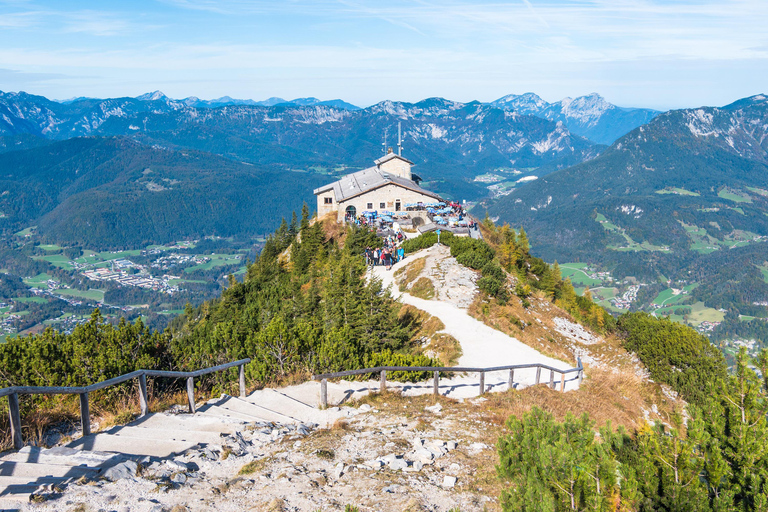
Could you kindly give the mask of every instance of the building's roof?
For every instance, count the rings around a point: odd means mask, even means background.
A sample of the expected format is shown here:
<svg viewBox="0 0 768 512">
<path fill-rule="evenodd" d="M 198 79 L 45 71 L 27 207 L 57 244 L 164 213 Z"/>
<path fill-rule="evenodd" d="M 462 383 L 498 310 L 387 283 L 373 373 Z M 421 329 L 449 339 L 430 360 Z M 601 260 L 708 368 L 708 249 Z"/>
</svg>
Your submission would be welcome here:
<svg viewBox="0 0 768 512">
<path fill-rule="evenodd" d="M 337 202 L 341 202 L 386 185 L 391 184 L 399 186 L 436 199 L 441 200 L 440 196 L 417 185 L 414 181 L 401 177 L 383 173 L 376 167 L 370 167 L 343 177 L 339 180 L 314 190 L 314 194 L 319 194 L 327 191 L 333 189 Z"/>
<path fill-rule="evenodd" d="M 398 154 L 392 152 L 387 154 L 381 158 L 374 161 L 374 163 L 378 166 L 384 163 L 396 158 L 402 160 L 407 163 L 411 165 L 415 165 L 414 163 Z"/>
</svg>

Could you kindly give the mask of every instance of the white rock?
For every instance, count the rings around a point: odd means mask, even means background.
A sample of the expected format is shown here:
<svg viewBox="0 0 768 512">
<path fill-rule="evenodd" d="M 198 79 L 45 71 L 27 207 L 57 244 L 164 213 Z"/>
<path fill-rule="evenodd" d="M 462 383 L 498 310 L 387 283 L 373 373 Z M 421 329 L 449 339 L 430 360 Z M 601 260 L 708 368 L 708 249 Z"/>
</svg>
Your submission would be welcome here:
<svg viewBox="0 0 768 512">
<path fill-rule="evenodd" d="M 457 442 L 455 441 L 450 441 L 446 443 L 446 448 L 450 451 L 454 450 L 457 446 Z"/>
<path fill-rule="evenodd" d="M 407 461 L 401 458 L 398 458 L 393 461 L 389 463 L 389 468 L 394 471 L 401 470 L 406 469 L 404 468 L 408 467 Z"/>
<path fill-rule="evenodd" d="M 437 414 L 439 414 L 442 410 L 442 406 L 439 402 L 436 405 L 430 406 L 425 407 L 425 410 L 432 413 Z"/>
<path fill-rule="evenodd" d="M 102 476 L 109 481 L 115 481 L 123 479 L 135 479 L 138 465 L 135 461 L 127 460 L 109 468 L 104 472 Z"/>
<path fill-rule="evenodd" d="M 431 461 L 435 457 L 433 452 L 425 448 L 420 448 L 415 450 L 413 456 L 414 460 L 417 460 L 423 462 L 427 462 Z"/>
<path fill-rule="evenodd" d="M 187 476 L 183 473 L 176 473 L 171 477 L 171 481 L 178 484 L 182 484 L 186 483 L 187 479 Z"/>
<path fill-rule="evenodd" d="M 335 467 L 333 473 L 335 478 L 338 479 L 343 475 L 346 468 L 343 462 L 339 462 Z"/>
<path fill-rule="evenodd" d="M 372 410 L 372 406 L 368 404 L 363 404 L 358 408 L 359 412 L 368 412 Z"/>
<path fill-rule="evenodd" d="M 447 488 L 453 488 L 457 481 L 457 478 L 452 476 L 445 476 L 442 483 L 442 487 Z"/>
<path fill-rule="evenodd" d="M 489 448 L 489 446 L 483 443 L 477 442 L 478 443 L 473 443 L 469 446 L 469 450 L 474 452 L 478 452 Z"/>
<path fill-rule="evenodd" d="M 364 465 L 370 469 L 378 470 L 384 466 L 385 466 L 385 462 L 381 460 L 375 459 L 372 460 L 364 461 Z"/>
<path fill-rule="evenodd" d="M 390 454 L 386 456 L 385 456 L 380 459 L 381 460 L 385 463 L 388 464 L 395 461 L 398 457 L 394 454 Z"/>
</svg>

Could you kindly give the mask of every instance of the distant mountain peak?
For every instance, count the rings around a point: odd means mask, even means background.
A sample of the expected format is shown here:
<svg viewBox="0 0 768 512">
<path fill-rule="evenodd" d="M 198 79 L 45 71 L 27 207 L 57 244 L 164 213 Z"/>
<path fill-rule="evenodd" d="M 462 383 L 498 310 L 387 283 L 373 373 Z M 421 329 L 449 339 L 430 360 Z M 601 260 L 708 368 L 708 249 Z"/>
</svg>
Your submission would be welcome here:
<svg viewBox="0 0 768 512">
<path fill-rule="evenodd" d="M 633 129 L 648 122 L 660 113 L 656 110 L 617 107 L 604 99 L 599 93 L 594 92 L 577 98 L 567 97 L 557 102 L 548 103 L 532 92 L 519 95 L 510 94 L 490 103 L 494 107 L 511 110 L 523 115 L 532 115 L 550 120 L 563 122 L 570 132 L 587 138 L 600 144 L 610 144 Z"/>
<path fill-rule="evenodd" d="M 145 93 L 135 98 L 141 101 L 154 101 L 170 99 L 162 92 L 157 90 L 150 93 Z"/>
</svg>

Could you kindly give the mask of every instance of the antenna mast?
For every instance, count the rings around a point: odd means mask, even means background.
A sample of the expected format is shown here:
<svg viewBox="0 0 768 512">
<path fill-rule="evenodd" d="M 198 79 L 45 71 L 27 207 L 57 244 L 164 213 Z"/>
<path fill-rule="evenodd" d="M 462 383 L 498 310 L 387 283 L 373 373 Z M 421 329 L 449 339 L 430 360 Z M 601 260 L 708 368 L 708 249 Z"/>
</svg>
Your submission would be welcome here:
<svg viewBox="0 0 768 512">
<path fill-rule="evenodd" d="M 402 143 L 401 126 L 401 122 L 398 122 L 398 155 L 401 156 L 402 154 Z"/>
<path fill-rule="evenodd" d="M 383 154 L 387 155 L 387 140 L 388 130 L 386 127 L 384 130 L 382 146 L 383 146 Z"/>
</svg>

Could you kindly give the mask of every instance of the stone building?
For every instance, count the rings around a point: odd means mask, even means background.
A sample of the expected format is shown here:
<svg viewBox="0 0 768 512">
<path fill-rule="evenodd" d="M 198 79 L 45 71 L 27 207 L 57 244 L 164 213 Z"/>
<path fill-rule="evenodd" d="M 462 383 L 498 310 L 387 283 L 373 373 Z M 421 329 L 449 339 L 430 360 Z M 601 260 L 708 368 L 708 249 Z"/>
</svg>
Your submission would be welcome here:
<svg viewBox="0 0 768 512">
<path fill-rule="evenodd" d="M 314 190 L 317 200 L 318 217 L 321 217 L 331 212 L 337 212 L 337 220 L 341 221 L 347 218 L 353 218 L 366 211 L 380 213 L 384 211 L 395 212 L 405 210 L 406 204 L 443 202 L 440 196 L 421 187 L 414 181 L 411 169 L 414 163 L 391 151 L 388 154 L 374 162 L 375 166 L 344 176 L 339 180 Z"/>
</svg>

